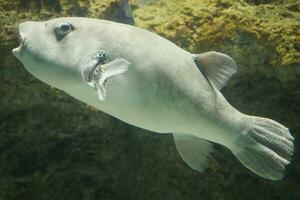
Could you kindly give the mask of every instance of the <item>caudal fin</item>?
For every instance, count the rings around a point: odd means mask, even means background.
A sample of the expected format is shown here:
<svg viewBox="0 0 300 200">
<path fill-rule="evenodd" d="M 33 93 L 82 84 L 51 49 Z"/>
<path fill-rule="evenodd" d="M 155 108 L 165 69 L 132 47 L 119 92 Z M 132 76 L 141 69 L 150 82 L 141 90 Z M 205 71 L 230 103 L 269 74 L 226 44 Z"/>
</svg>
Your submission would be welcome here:
<svg viewBox="0 0 300 200">
<path fill-rule="evenodd" d="M 287 128 L 279 123 L 273 120 L 265 118 L 251 116 L 247 116 L 247 120 L 250 126 L 245 131 L 240 138 L 241 146 L 233 151 L 234 155 L 238 158 L 240 162 L 253 172 L 265 178 L 272 180 L 278 180 L 284 178 L 284 172 L 285 168 L 290 162 L 294 149 L 293 138 Z"/>
</svg>

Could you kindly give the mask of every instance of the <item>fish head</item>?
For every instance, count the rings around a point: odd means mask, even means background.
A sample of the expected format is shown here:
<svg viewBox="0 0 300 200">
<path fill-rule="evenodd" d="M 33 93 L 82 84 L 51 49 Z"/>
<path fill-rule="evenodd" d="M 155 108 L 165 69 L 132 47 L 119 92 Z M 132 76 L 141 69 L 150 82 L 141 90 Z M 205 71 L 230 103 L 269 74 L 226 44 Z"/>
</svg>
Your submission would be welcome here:
<svg viewBox="0 0 300 200">
<path fill-rule="evenodd" d="M 74 84 L 82 83 L 82 67 L 87 62 L 91 53 L 95 49 L 99 42 L 95 42 L 95 38 L 99 38 L 100 33 L 97 30 L 94 23 L 84 18 L 57 18 L 52 20 L 41 22 L 35 22 L 31 21 L 22 23 L 19 26 L 19 32 L 21 43 L 19 47 L 13 49 L 13 53 L 22 63 L 26 69 L 28 71 L 38 79 L 52 86 L 60 89 L 64 86 L 74 86 Z"/>
</svg>

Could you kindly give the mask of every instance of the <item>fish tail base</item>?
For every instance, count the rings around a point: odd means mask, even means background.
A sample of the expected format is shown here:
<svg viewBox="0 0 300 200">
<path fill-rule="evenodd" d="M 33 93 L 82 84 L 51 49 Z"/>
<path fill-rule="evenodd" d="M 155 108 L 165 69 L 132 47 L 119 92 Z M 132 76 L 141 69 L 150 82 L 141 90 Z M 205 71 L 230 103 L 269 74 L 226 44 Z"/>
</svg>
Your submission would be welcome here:
<svg viewBox="0 0 300 200">
<path fill-rule="evenodd" d="M 233 153 L 243 165 L 256 174 L 268 179 L 273 180 L 281 180 L 284 176 L 284 172 L 285 168 L 290 162 L 294 149 L 293 138 L 290 133 L 288 128 L 273 120 L 265 118 L 259 117 L 250 116 L 246 116 L 248 127 L 243 130 L 241 135 L 237 141 L 237 144 L 239 144 L 240 148 L 234 150 Z"/>
</svg>

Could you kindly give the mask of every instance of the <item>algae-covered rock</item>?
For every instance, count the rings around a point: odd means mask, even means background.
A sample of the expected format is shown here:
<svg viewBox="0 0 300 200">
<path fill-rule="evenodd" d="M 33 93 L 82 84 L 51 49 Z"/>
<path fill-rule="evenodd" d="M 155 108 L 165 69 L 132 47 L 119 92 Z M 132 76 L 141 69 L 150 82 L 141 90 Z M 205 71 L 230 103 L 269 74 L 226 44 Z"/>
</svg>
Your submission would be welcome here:
<svg viewBox="0 0 300 200">
<path fill-rule="evenodd" d="M 208 199 L 219 200 L 224 199 L 265 200 L 278 199 L 293 200 L 300 199 L 300 162 L 297 154 L 288 169 L 286 178 L 277 182 L 268 181 L 254 175 L 241 165 L 227 149 L 217 146 L 214 160 L 206 171 L 201 174 L 190 169 L 182 160 L 176 150 L 171 136 L 155 134 L 126 124 L 86 105 L 58 90 L 42 83 L 29 74 L 11 53 L 11 49 L 16 46 L 14 28 L 21 22 L 31 20 L 43 20 L 64 16 L 77 16 L 101 18 L 114 20 L 119 8 L 119 0 L 22 0 L 14 1 L 0 0 L 0 166 L 0 199 L 50 199 L 94 200 L 103 199 L 109 200 L 118 199 L 158 199 L 179 200 Z M 262 1 L 252 0 L 131 0 L 136 25 L 162 35 L 193 54 L 213 50 L 223 52 L 234 58 L 239 66 L 239 70 L 222 92 L 234 107 L 245 113 L 272 118 L 291 128 L 292 133 L 296 139 L 296 153 L 300 146 L 297 140 L 300 133 L 300 91 L 300 3 L 296 0 L 266 0 Z"/>
<path fill-rule="evenodd" d="M 174 41 L 180 46 L 194 52 L 198 52 L 205 51 L 209 49 L 221 49 L 225 51 L 236 49 L 242 52 L 232 52 L 232 55 L 243 52 L 256 50 L 258 54 L 254 55 L 258 63 L 262 61 L 273 66 L 291 65 L 300 64 L 300 52 L 299 48 L 300 28 L 300 16 L 299 12 L 293 12 L 286 8 L 297 3 L 278 5 L 264 5 L 254 6 L 243 1 L 217 0 L 213 0 L 175 1 L 160 1 L 155 4 L 138 9 L 134 13 L 135 15 L 136 25 L 156 32 Z"/>
<path fill-rule="evenodd" d="M 0 34 L 0 41 L 5 44 L 7 43 L 9 44 L 13 42 L 14 38 L 14 28 L 21 22 L 31 20 L 46 20 L 57 17 L 77 16 L 80 17 L 89 17 L 111 19 L 115 16 L 119 5 L 119 0 L 73 0 L 36 0 L 34 1 L 30 0 L 10 1 L 4 0 L 0 0 L 0 18 L 1 16 L 0 25 L 1 29 Z"/>
</svg>

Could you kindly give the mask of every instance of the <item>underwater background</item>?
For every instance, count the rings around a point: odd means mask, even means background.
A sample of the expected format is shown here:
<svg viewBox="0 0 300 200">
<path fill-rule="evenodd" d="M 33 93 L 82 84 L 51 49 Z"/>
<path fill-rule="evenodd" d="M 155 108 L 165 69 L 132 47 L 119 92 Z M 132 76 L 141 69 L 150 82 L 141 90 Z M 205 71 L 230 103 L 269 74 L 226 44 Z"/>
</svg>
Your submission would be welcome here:
<svg viewBox="0 0 300 200">
<path fill-rule="evenodd" d="M 81 16 L 120 21 L 127 17 L 131 18 L 130 10 L 122 6 L 118 0 L 0 0 L 0 163 L 0 200 L 141 200 L 269 200 L 273 199 L 300 200 L 300 159 L 299 155 L 300 113 L 300 0 L 150 0 L 135 0 L 129 1 L 132 11 L 132 19 L 124 21 L 154 32 L 170 40 L 190 52 L 201 53 L 212 50 L 222 52 L 232 57 L 237 63 L 239 67 L 237 72 L 221 92 L 235 108 L 244 113 L 272 118 L 288 127 L 295 138 L 295 153 L 292 164 L 288 166 L 285 179 L 278 181 L 269 181 L 257 176 L 243 167 L 233 155 L 224 147 L 216 145 L 215 158 L 204 173 L 199 173 L 187 166 L 178 154 L 171 135 L 161 135 L 131 126 L 80 102 L 62 92 L 39 81 L 26 71 L 18 60 L 12 55 L 11 49 L 18 46 L 14 27 L 23 21 L 34 20 L 47 20 L 55 17 L 70 16 Z"/>
</svg>

